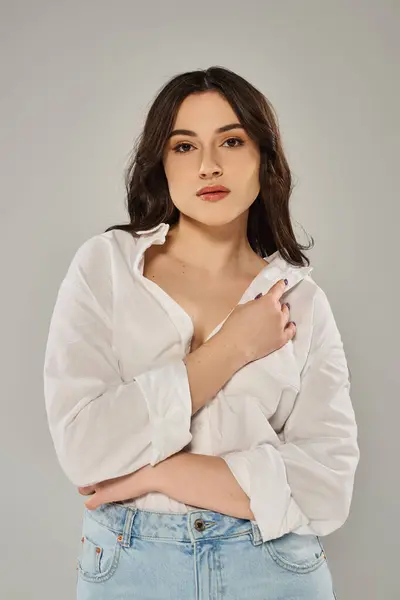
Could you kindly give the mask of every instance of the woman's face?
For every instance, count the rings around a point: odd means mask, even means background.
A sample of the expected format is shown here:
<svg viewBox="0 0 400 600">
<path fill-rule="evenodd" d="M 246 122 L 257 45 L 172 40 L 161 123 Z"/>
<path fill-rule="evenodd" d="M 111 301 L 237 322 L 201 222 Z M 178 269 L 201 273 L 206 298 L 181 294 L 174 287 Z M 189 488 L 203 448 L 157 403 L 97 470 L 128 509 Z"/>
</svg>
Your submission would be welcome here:
<svg viewBox="0 0 400 600">
<path fill-rule="evenodd" d="M 172 201 L 179 211 L 192 219 L 208 225 L 222 225 L 230 222 L 249 209 L 260 191 L 259 178 L 260 154 L 258 146 L 241 127 L 238 119 L 230 105 L 224 97 L 214 90 L 190 95 L 182 102 L 173 127 L 173 131 L 180 129 L 191 130 L 192 134 L 180 133 L 169 137 L 163 152 L 163 163 Z M 223 185 L 231 191 L 220 201 L 209 202 L 195 194 L 202 188 L 211 185 Z M 232 124 L 237 124 L 238 128 L 233 128 L 228 131 L 218 132 L 218 128 Z"/>
</svg>

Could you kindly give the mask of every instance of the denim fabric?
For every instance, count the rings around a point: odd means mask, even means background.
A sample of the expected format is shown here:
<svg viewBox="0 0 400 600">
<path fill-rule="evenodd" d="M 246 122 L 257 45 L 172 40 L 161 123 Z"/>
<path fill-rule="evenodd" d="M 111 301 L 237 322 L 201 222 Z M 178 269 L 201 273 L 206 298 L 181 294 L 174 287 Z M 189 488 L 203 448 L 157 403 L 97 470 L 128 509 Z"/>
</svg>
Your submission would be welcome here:
<svg viewBox="0 0 400 600">
<path fill-rule="evenodd" d="M 289 533 L 277 539 L 263 542 L 257 524 L 253 521 L 235 518 L 208 510 L 191 510 L 186 514 L 164 513 L 141 510 L 117 502 L 103 505 L 94 510 L 84 509 L 81 545 L 77 565 L 77 600 L 311 600 L 335 600 L 330 571 L 324 549 L 318 536 Z"/>
</svg>

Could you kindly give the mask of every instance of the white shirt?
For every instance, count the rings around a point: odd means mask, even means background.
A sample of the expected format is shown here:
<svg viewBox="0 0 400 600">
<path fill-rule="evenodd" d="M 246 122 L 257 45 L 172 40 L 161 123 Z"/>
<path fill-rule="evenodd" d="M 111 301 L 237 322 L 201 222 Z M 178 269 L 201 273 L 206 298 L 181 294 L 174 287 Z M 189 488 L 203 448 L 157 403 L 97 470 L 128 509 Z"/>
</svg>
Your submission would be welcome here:
<svg viewBox="0 0 400 600">
<path fill-rule="evenodd" d="M 59 462 L 65 474 L 75 486 L 84 486 L 132 473 L 148 464 L 154 465 L 181 450 L 201 454 L 221 456 L 250 500 L 250 506 L 264 541 L 277 538 L 291 531 L 301 534 L 327 535 L 342 526 L 348 516 L 359 455 L 356 420 L 349 393 L 349 374 L 341 337 L 326 295 L 310 276 L 313 267 L 296 267 L 286 262 L 278 251 L 264 259 L 270 263 L 257 275 L 243 295 L 239 304 L 249 301 L 259 292 L 266 293 L 275 282 L 286 277 L 289 283 L 281 301 L 290 301 L 290 318 L 298 324 L 295 337 L 278 350 L 243 367 L 231 378 L 210 402 L 193 415 L 188 377 L 183 358 L 189 351 L 194 328 L 190 315 L 157 284 L 143 276 L 144 252 L 151 244 L 164 244 L 169 225 L 163 223 L 135 238 L 129 232 L 114 230 L 93 236 L 78 248 L 60 285 L 50 325 L 44 364 L 44 394 L 49 427 Z M 193 508 L 155 492 L 123 503 L 141 509 L 165 512 L 185 512 Z M 224 323 L 225 318 L 208 337 L 214 335 Z"/>
</svg>

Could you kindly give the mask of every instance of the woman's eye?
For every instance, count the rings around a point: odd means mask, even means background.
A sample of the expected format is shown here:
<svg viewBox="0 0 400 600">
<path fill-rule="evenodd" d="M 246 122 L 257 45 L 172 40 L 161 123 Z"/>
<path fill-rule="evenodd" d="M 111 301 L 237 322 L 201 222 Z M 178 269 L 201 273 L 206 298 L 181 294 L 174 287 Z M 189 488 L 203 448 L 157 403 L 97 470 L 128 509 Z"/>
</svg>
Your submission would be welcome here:
<svg viewBox="0 0 400 600">
<path fill-rule="evenodd" d="M 182 148 L 187 147 L 193 147 L 192 144 L 188 143 L 179 143 L 172 149 L 176 153 L 188 153 Z M 228 142 L 238 142 L 234 144 L 236 145 L 230 145 L 227 147 L 233 148 L 244 145 L 244 141 L 240 138 L 233 137 L 226 140 L 224 143 L 225 144 Z"/>
<path fill-rule="evenodd" d="M 191 146 L 191 144 L 187 143 L 181 143 L 174 147 L 174 152 L 179 153 L 187 153 L 183 151 L 180 151 L 180 148 L 186 146 Z"/>
<path fill-rule="evenodd" d="M 232 141 L 240 142 L 236 145 L 238 146 L 242 146 L 244 143 L 242 139 L 238 138 L 229 138 L 225 143 Z M 235 146 L 229 146 L 232 147 L 237 147 Z"/>
</svg>

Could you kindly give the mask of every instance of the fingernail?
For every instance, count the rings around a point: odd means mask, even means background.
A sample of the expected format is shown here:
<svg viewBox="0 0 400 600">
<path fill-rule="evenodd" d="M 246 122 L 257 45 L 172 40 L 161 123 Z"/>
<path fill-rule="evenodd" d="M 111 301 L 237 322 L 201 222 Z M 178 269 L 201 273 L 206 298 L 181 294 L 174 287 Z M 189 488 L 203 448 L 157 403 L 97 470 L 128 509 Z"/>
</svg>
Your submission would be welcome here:
<svg viewBox="0 0 400 600">
<path fill-rule="evenodd" d="M 288 280 L 286 279 L 284 279 L 285 285 L 288 285 Z"/>
<path fill-rule="evenodd" d="M 296 327 L 296 324 L 293 320 L 292 322 Z"/>
<path fill-rule="evenodd" d="M 290 309 L 290 303 L 288 302 L 286 302 L 287 307 Z"/>
<path fill-rule="evenodd" d="M 261 297 L 262 295 L 262 293 L 260 293 L 256 295 L 255 299 L 257 299 Z"/>
</svg>

